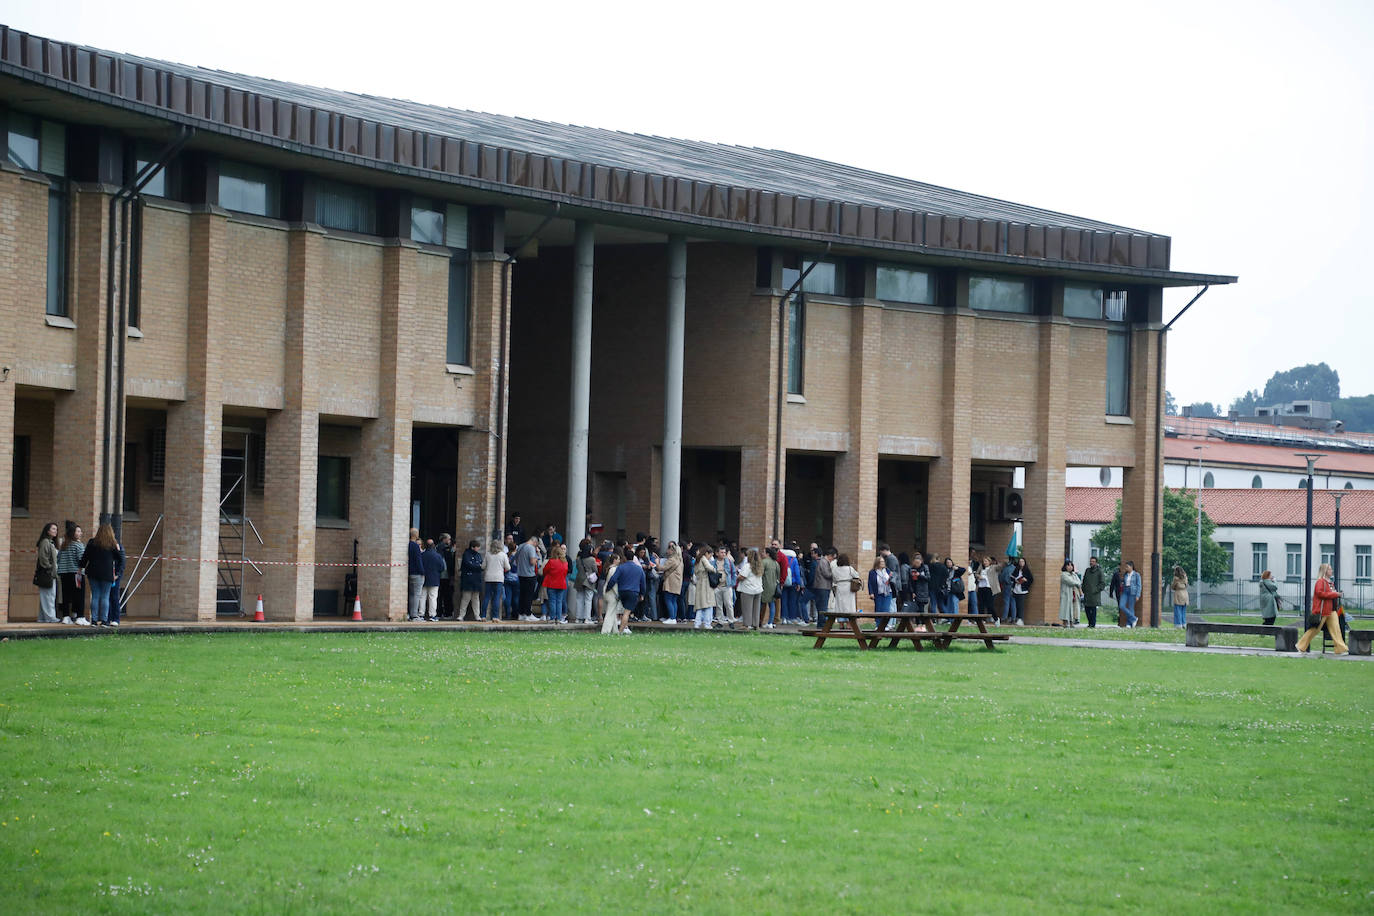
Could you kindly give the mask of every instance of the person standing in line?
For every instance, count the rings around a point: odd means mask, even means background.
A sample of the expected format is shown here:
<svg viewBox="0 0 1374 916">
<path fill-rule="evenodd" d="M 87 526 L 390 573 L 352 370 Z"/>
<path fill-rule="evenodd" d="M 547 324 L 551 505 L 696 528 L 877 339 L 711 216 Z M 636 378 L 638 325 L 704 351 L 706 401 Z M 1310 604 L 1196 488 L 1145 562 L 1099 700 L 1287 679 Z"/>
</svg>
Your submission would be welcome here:
<svg viewBox="0 0 1374 916">
<path fill-rule="evenodd" d="M 622 560 L 607 581 L 608 598 L 613 590 L 620 613 L 620 632 L 625 635 L 630 635 L 629 616 L 638 603 L 639 597 L 644 588 L 644 572 L 641 566 L 633 560 L 631 556 L 621 556 L 619 552 L 615 555 Z"/>
<path fill-rule="evenodd" d="M 503 547 L 506 553 L 507 567 L 503 580 L 504 598 L 504 606 L 501 619 L 512 620 L 517 618 L 519 605 L 520 591 L 520 584 L 515 565 L 515 557 L 518 547 L 508 541 Z"/>
<path fill-rule="evenodd" d="M 858 570 L 850 564 L 848 555 L 840 553 L 832 567 L 832 573 L 834 585 L 833 594 L 835 613 L 854 613 L 857 609 L 857 593 L 852 584 L 861 578 Z"/>
<path fill-rule="evenodd" d="M 762 568 L 761 575 L 762 583 L 761 604 L 762 610 L 763 628 L 774 629 L 778 620 L 779 605 L 778 592 L 781 570 L 776 558 L 774 548 L 769 547 L 761 557 Z"/>
<path fill-rule="evenodd" d="M 986 569 L 986 575 L 990 596 L 985 602 L 980 594 L 980 607 L 983 613 L 991 615 L 993 624 L 1000 625 L 1001 615 L 997 608 L 1001 592 L 1001 584 L 999 577 L 1001 570 L 1001 566 L 996 557 L 991 555 L 985 559 Z"/>
<path fill-rule="evenodd" d="M 679 616 L 683 579 L 683 565 L 678 543 L 670 541 L 667 546 L 666 553 L 659 563 L 662 579 L 662 585 L 664 605 L 664 624 L 675 625 Z"/>
<path fill-rule="evenodd" d="M 1083 573 L 1081 586 L 1083 595 L 1082 601 L 1088 628 L 1096 628 L 1098 608 L 1101 602 L 1101 595 L 1106 582 L 1105 574 L 1098 561 L 1097 557 L 1090 557 L 1088 569 Z"/>
<path fill-rule="evenodd" d="M 110 609 L 111 592 L 119 570 L 124 566 L 124 559 L 111 526 L 106 523 L 100 525 L 95 536 L 87 546 L 82 558 L 81 566 L 89 583 L 91 599 L 91 621 L 94 626 L 111 626 Z M 114 625 L 118 625 L 116 616 Z"/>
<path fill-rule="evenodd" d="M 975 584 L 977 595 L 977 609 L 978 613 L 992 616 L 994 624 L 998 623 L 994 605 L 994 598 L 993 587 L 996 582 L 994 559 L 990 556 L 983 558 L 978 565 Z"/>
<path fill-rule="evenodd" d="M 1119 607 L 1121 602 L 1122 588 L 1125 575 L 1125 562 L 1119 562 L 1117 566 L 1113 571 L 1110 581 L 1109 588 L 1109 596 Z"/>
<path fill-rule="evenodd" d="M 425 542 L 425 548 L 422 555 L 424 607 L 422 617 L 430 622 L 438 621 L 438 594 L 440 582 L 446 570 L 442 556 L 438 552 L 434 541 L 430 539 Z"/>
<path fill-rule="evenodd" d="M 527 540 L 527 536 L 521 522 L 521 516 L 519 512 L 512 512 L 510 525 L 505 530 L 505 536 L 512 539 L 516 545 L 522 544 Z"/>
<path fill-rule="evenodd" d="M 876 556 L 867 578 L 867 589 L 869 596 L 873 599 L 875 613 L 882 614 L 890 613 L 892 609 L 892 599 L 891 576 L 884 558 L 881 554 Z M 895 624 L 890 618 L 885 621 L 878 621 L 876 625 L 878 629 L 891 629 Z"/>
<path fill-rule="evenodd" d="M 622 611 L 615 588 L 611 587 L 610 582 L 617 572 L 620 561 L 619 555 L 612 552 L 605 554 L 602 560 L 602 602 L 600 610 L 601 616 L 601 635 L 609 635 L 617 632 Z"/>
<path fill-rule="evenodd" d="M 412 621 L 422 619 L 423 615 L 422 603 L 425 575 L 419 531 L 412 527 L 409 531 L 409 540 L 407 548 L 408 558 L 408 602 L 407 619 Z"/>
<path fill-rule="evenodd" d="M 583 538 L 579 543 L 577 556 L 574 562 L 573 587 L 574 611 L 574 622 L 578 624 L 590 623 L 597 584 L 599 578 L 596 559 L 593 553 L 593 542 L 588 538 Z"/>
<path fill-rule="evenodd" d="M 971 555 L 964 573 L 961 577 L 967 601 L 967 613 L 976 615 L 979 611 L 979 601 L 977 579 L 977 573 L 981 565 L 981 561 L 976 555 Z"/>
<path fill-rule="evenodd" d="M 1297 645 L 1297 650 L 1304 653 L 1308 652 L 1312 640 L 1323 628 L 1328 633 L 1335 647 L 1334 654 L 1338 656 L 1348 654 L 1348 647 L 1343 638 L 1339 621 L 1340 610 L 1338 600 L 1343 593 L 1335 589 L 1332 581 L 1334 573 L 1332 565 L 1324 563 L 1319 566 L 1317 581 L 1314 586 L 1311 616 L 1318 618 L 1316 625 L 1308 627 L 1299 639 Z"/>
<path fill-rule="evenodd" d="M 543 580 L 547 598 L 549 619 L 555 624 L 567 624 L 566 602 L 569 567 L 566 557 L 566 547 L 561 543 L 554 543 L 551 548 L 549 558 L 545 563 L 543 569 Z"/>
<path fill-rule="evenodd" d="M 38 589 L 39 607 L 37 623 L 57 623 L 56 606 L 58 575 L 57 571 L 58 551 L 56 543 L 58 534 L 58 526 L 56 522 L 50 522 L 43 527 L 36 545 L 37 549 L 37 558 L 34 582 Z"/>
<path fill-rule="evenodd" d="M 519 581 L 519 593 L 518 620 L 527 622 L 537 619 L 532 612 L 532 607 L 539 585 L 539 540 L 537 536 L 531 535 L 516 551 L 513 564 Z"/>
<path fill-rule="evenodd" d="M 1082 578 L 1076 573 L 1073 562 L 1066 560 L 1061 569 L 1059 618 L 1061 627 L 1070 629 L 1073 625 L 1077 606 L 1080 599 L 1082 586 Z"/>
<path fill-rule="evenodd" d="M 1024 556 L 1018 556 L 1015 561 L 1012 585 L 1012 593 L 1014 608 L 1014 623 L 1018 626 L 1024 626 L 1025 603 L 1034 582 L 1034 576 Z"/>
<path fill-rule="evenodd" d="M 947 608 L 949 592 L 948 571 L 943 561 L 938 554 L 932 553 L 929 557 L 926 565 L 929 572 L 930 584 L 931 609 L 932 613 L 948 613 Z"/>
<path fill-rule="evenodd" d="M 481 607 L 485 584 L 484 558 L 480 550 L 480 540 L 469 540 L 467 547 L 457 561 L 459 565 L 459 603 L 456 609 L 449 607 L 453 619 L 460 621 L 466 619 L 470 607 L 473 621 L 479 620 L 481 616 Z M 445 559 L 446 564 L 454 560 L 453 550 L 449 547 L 446 557 L 441 538 L 440 556 Z M 443 616 L 444 582 L 441 578 L 440 591 L 440 615 Z M 452 575 L 450 571 L 448 588 L 452 589 Z"/>
<path fill-rule="evenodd" d="M 58 613 L 63 624 L 89 625 L 90 621 L 85 616 L 85 591 L 80 568 L 80 561 L 84 553 L 81 527 L 68 519 L 65 528 L 64 537 L 59 543 L 57 570 L 59 581 L 59 600 Z"/>
<path fill-rule="evenodd" d="M 1180 565 L 1175 565 L 1172 572 L 1171 588 L 1173 609 L 1173 622 L 1175 628 L 1183 628 L 1186 622 L 1186 616 L 1190 600 L 1189 591 L 1189 581 L 1186 573 Z"/>
<path fill-rule="evenodd" d="M 454 574 L 459 571 L 459 564 L 451 534 L 441 533 L 436 545 L 439 554 L 445 564 L 445 575 L 440 579 L 438 598 L 438 614 L 440 618 L 461 619 L 463 614 L 455 613 L 454 598 Z M 480 600 L 480 577 L 479 575 L 477 593 Z M 479 564 L 479 573 L 481 557 L 480 551 L 476 551 Z M 479 542 L 470 542 L 469 551 Z M 474 600 L 474 618 L 476 617 L 475 608 L 478 600 Z M 463 587 L 460 579 L 459 586 L 460 593 Z"/>
<path fill-rule="evenodd" d="M 757 630 L 759 626 L 760 599 L 763 588 L 763 584 L 760 571 L 762 561 L 757 548 L 749 548 L 737 569 L 738 592 L 740 612 L 744 628 L 748 630 Z"/>
<path fill-rule="evenodd" d="M 925 564 L 923 555 L 919 552 L 912 555 L 910 573 L 912 600 L 915 612 L 923 614 L 928 612 L 931 598 L 930 582 L 931 578 L 929 567 Z"/>
<path fill-rule="evenodd" d="M 659 569 L 659 558 L 656 540 L 646 537 L 641 548 L 641 562 L 646 574 L 646 586 L 644 616 L 646 620 L 657 622 L 660 618 L 659 603 L 659 594 L 662 582 L 662 578 Z"/>
<path fill-rule="evenodd" d="M 697 552 L 692 581 L 691 602 L 695 609 L 693 629 L 711 628 L 715 602 L 716 586 L 710 582 L 712 576 L 718 576 L 719 572 L 710 547 L 703 544 Z"/>
<path fill-rule="evenodd" d="M 483 579 L 484 589 L 479 619 L 492 621 L 500 618 L 505 590 L 505 578 L 510 569 L 509 559 L 504 544 L 499 540 L 493 539 L 483 562 Z"/>
<path fill-rule="evenodd" d="M 900 580 L 899 576 L 900 564 L 898 557 L 891 552 L 890 546 L 886 543 L 879 543 L 879 555 L 884 561 L 888 574 L 889 598 L 890 610 L 895 611 L 901 610 L 901 606 L 897 603 Z"/>
<path fill-rule="evenodd" d="M 1003 603 L 1001 615 L 1001 622 L 1011 624 L 1016 620 L 1016 611 L 1014 590 L 1017 566 L 1016 558 L 1008 557 L 1007 562 L 999 569 L 998 577 Z"/>
<path fill-rule="evenodd" d="M 726 546 L 720 545 L 715 552 L 715 565 L 720 578 L 720 583 L 715 590 L 714 604 L 716 621 L 721 625 L 735 628 L 737 621 L 734 605 L 735 590 L 738 583 L 737 577 L 738 573 L 737 567 Z"/>
<path fill-rule="evenodd" d="M 834 584 L 832 566 L 836 553 L 834 548 L 830 547 L 822 554 L 819 547 L 813 548 L 814 560 L 811 593 L 816 615 L 816 626 L 824 627 L 825 618 Z"/>
<path fill-rule="evenodd" d="M 1123 578 L 1121 598 L 1121 609 L 1125 614 L 1127 619 L 1126 628 L 1136 628 L 1137 618 L 1134 612 L 1135 605 L 1142 591 L 1141 577 L 1135 568 L 1133 561 L 1127 561 L 1125 565 L 1126 572 Z"/>
<path fill-rule="evenodd" d="M 959 601 L 965 596 L 964 576 L 967 571 L 965 567 L 957 566 L 951 557 L 946 556 L 943 562 L 945 573 L 945 591 L 943 613 L 954 614 L 959 613 Z"/>
<path fill-rule="evenodd" d="M 694 558 L 696 547 L 696 543 L 688 540 L 682 544 L 681 559 L 683 565 L 682 582 L 682 588 L 680 600 L 680 607 L 681 615 L 678 621 L 684 623 L 694 618 L 693 589 Z"/>
<path fill-rule="evenodd" d="M 1278 587 L 1269 570 L 1264 570 L 1259 583 L 1260 595 L 1260 608 L 1263 625 L 1270 626 L 1274 625 L 1278 611 Z"/>
</svg>

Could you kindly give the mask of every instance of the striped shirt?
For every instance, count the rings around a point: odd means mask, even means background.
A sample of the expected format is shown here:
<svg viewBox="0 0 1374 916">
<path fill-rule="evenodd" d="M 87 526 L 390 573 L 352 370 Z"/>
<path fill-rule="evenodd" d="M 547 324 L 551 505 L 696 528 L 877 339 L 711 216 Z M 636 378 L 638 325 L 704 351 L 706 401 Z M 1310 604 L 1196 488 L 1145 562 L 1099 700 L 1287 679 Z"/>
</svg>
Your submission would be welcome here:
<svg viewBox="0 0 1374 916">
<path fill-rule="evenodd" d="M 80 572 L 80 563 L 85 551 L 85 544 L 80 541 L 68 541 L 58 553 L 57 574 L 68 574 Z"/>
</svg>

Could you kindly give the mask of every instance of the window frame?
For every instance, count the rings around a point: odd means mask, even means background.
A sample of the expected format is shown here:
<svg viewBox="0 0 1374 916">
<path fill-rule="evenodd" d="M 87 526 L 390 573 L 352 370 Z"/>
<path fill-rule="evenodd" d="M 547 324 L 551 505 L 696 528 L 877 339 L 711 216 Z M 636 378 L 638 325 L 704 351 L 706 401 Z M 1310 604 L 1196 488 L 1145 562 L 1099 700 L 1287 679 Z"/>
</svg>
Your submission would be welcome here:
<svg viewBox="0 0 1374 916">
<path fill-rule="evenodd" d="M 376 191 L 369 187 L 329 179 L 317 178 L 314 183 L 312 199 L 313 210 L 311 221 L 327 229 L 367 236 L 376 236 L 378 232 L 378 204 Z M 331 198 L 341 203 L 347 201 L 360 209 L 353 212 L 362 218 L 347 225 L 326 220 L 322 209 Z"/>
<path fill-rule="evenodd" d="M 1264 571 L 1269 568 L 1268 552 L 1268 543 L 1251 542 L 1252 556 L 1252 581 L 1259 581 Z"/>
<path fill-rule="evenodd" d="M 32 466 L 31 462 L 32 450 L 32 437 L 28 435 L 17 435 L 13 437 L 14 449 L 11 492 L 11 517 L 28 517 L 30 507 Z"/>
<path fill-rule="evenodd" d="M 274 170 L 254 164 L 232 159 L 220 159 L 216 174 L 216 202 L 221 208 L 233 212 L 273 219 L 280 219 L 282 212 L 281 175 Z M 228 205 L 225 201 L 225 179 L 245 185 L 254 182 L 253 174 L 261 177 L 264 199 L 263 212 Z"/>
<path fill-rule="evenodd" d="M 874 285 L 875 297 L 881 301 L 905 304 L 936 306 L 939 304 L 939 276 L 934 269 L 887 263 L 877 263 L 874 269 Z M 928 299 L 903 298 L 884 294 L 882 289 L 884 272 L 922 275 L 927 279 Z"/>
<path fill-rule="evenodd" d="M 1356 585 L 1369 585 L 1374 577 L 1374 545 L 1355 545 L 1354 552 L 1355 565 L 1354 572 L 1354 580 Z"/>
<path fill-rule="evenodd" d="M 1129 328 L 1114 328 L 1107 329 L 1108 343 L 1106 350 L 1106 397 L 1105 412 L 1107 416 L 1129 417 L 1131 412 L 1132 341 Z M 1112 339 L 1121 339 L 1124 357 L 1121 361 L 1122 365 L 1121 393 L 1122 399 L 1119 404 L 1113 401 L 1113 376 Z"/>
<path fill-rule="evenodd" d="M 1224 577 L 1224 581 L 1233 581 L 1235 577 L 1234 575 L 1235 565 L 1235 542 L 1218 542 L 1219 546 L 1226 552 L 1228 558 L 1227 567 Z"/>
<path fill-rule="evenodd" d="M 317 460 L 316 526 L 346 524 L 350 521 L 351 479 L 351 459 L 347 456 L 320 454 Z M 343 471 L 339 475 L 342 491 L 339 495 L 343 511 L 341 515 L 326 514 L 322 512 L 325 502 L 323 495 L 326 477 L 324 472 L 325 462 L 339 462 Z"/>
<path fill-rule="evenodd" d="M 1285 571 L 1285 577 L 1288 582 L 1303 581 L 1305 571 L 1303 561 L 1303 544 L 1285 542 L 1285 556 L 1286 560 Z"/>
<path fill-rule="evenodd" d="M 787 394 L 805 397 L 805 361 L 806 293 L 799 291 L 789 299 L 787 310 Z M 795 347 L 795 358 L 793 353 Z"/>
<path fill-rule="evenodd" d="M 1036 310 L 1035 284 L 1033 278 L 999 274 L 981 273 L 969 273 L 968 278 L 968 305 L 971 310 L 983 312 L 991 312 L 1001 314 L 1034 315 Z M 1021 286 L 1025 291 L 1025 308 L 1004 308 L 986 304 L 982 305 L 975 304 L 975 286 L 981 289 L 985 282 L 992 284 L 994 298 L 999 289 L 1013 285 Z"/>
</svg>

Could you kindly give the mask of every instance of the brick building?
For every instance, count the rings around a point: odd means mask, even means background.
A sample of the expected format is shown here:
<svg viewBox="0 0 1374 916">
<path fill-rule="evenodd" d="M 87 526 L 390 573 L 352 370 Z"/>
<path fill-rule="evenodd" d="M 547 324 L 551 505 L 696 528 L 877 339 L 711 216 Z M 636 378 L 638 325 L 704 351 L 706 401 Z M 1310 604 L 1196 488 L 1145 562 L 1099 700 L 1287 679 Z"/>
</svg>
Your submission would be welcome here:
<svg viewBox="0 0 1374 916">
<path fill-rule="evenodd" d="M 1233 278 L 1171 271 L 1169 238 L 781 153 L 639 136 L 381 100 L 76 47 L 0 26 L 0 129 L 9 143 L 0 171 L 0 471 L 0 565 L 8 584 L 0 619 L 32 619 L 31 549 L 43 521 L 117 516 L 128 551 L 165 557 L 133 592 L 131 613 L 168 618 L 213 618 L 234 556 L 257 560 L 232 585 L 264 596 L 269 619 L 340 613 L 343 575 L 356 547 L 366 616 L 403 616 L 405 529 L 450 530 L 461 541 L 493 532 L 510 508 L 578 535 L 588 519 L 607 529 L 760 542 L 772 534 L 833 543 L 867 565 L 879 540 L 963 557 L 971 547 L 1001 552 L 1019 514 L 1023 549 L 1037 570 L 1061 561 L 1066 467 L 1123 467 L 1127 551 L 1147 560 L 1156 541 L 1162 288 L 1232 282 Z M 1028 616 L 1055 617 L 1049 589 Z M 1023 468 L 1023 508 L 1005 495 Z"/>
</svg>

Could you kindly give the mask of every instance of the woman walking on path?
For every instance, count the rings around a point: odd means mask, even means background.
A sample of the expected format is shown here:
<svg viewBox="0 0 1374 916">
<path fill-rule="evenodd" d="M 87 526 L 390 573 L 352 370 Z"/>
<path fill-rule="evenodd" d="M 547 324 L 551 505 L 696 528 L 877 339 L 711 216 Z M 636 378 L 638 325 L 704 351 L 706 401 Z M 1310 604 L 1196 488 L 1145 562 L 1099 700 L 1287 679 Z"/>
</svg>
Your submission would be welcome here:
<svg viewBox="0 0 1374 916">
<path fill-rule="evenodd" d="M 738 590 L 741 618 L 746 629 L 757 630 L 759 626 L 760 599 L 763 589 L 761 571 L 762 561 L 757 548 L 750 548 L 738 568 Z"/>
<path fill-rule="evenodd" d="M 95 536 L 86 548 L 81 563 L 90 585 L 91 601 L 91 621 L 94 626 L 118 625 L 117 618 L 112 622 L 110 618 L 110 605 L 111 593 L 118 571 L 124 564 L 124 558 L 111 526 L 107 523 L 100 525 Z"/>
<path fill-rule="evenodd" d="M 715 604 L 715 596 L 716 586 L 710 582 L 710 576 L 718 572 L 710 546 L 703 546 L 698 549 L 692 581 L 691 603 L 695 609 L 694 629 L 711 628 Z"/>
<path fill-rule="evenodd" d="M 566 557 L 566 547 L 560 542 L 555 542 L 550 551 L 550 557 L 543 565 L 543 581 L 546 592 L 548 618 L 555 624 L 567 624 L 567 591 L 569 567 Z"/>
<path fill-rule="evenodd" d="M 854 613 L 857 609 L 857 592 L 854 588 L 852 583 L 860 579 L 860 572 L 851 565 L 847 554 L 841 553 L 832 567 L 832 573 L 834 582 L 833 593 L 835 613 Z"/>
<path fill-rule="evenodd" d="M 84 614 L 85 609 L 84 586 L 80 570 L 80 563 L 86 547 L 82 541 L 82 528 L 67 520 L 65 534 L 58 553 L 57 570 L 60 585 L 59 606 L 58 612 L 64 624 L 90 625 Z"/>
<path fill-rule="evenodd" d="M 37 559 L 34 583 L 38 588 L 39 606 L 37 623 L 57 623 L 56 610 L 57 575 L 58 552 L 56 544 L 58 529 L 57 522 L 50 522 L 43 528 L 37 543 Z"/>
<path fill-rule="evenodd" d="M 1173 622 L 1175 628 L 1182 628 L 1186 622 L 1186 615 L 1189 603 L 1189 584 L 1187 574 L 1180 565 L 1175 565 L 1172 572 L 1171 586 L 1173 609 Z"/>
<path fill-rule="evenodd" d="M 1260 607 L 1263 625 L 1269 626 L 1274 625 L 1278 610 L 1278 588 L 1269 570 L 1264 570 L 1259 583 L 1260 591 Z"/>
<path fill-rule="evenodd" d="M 1068 628 L 1072 627 L 1077 616 L 1077 608 L 1082 592 L 1082 579 L 1076 572 L 1072 561 L 1066 561 L 1061 569 L 1061 584 L 1059 616 L 1061 627 Z"/>
<path fill-rule="evenodd" d="M 1308 652 L 1311 641 L 1319 631 L 1325 628 L 1334 644 L 1336 656 L 1348 654 L 1348 648 L 1342 636 L 1339 620 L 1339 599 L 1342 593 L 1335 589 L 1332 581 L 1333 569 L 1330 564 L 1324 563 L 1319 566 L 1318 577 L 1314 589 L 1311 616 L 1319 616 L 1316 625 L 1309 627 L 1298 640 L 1297 649 L 1301 652 Z"/>
</svg>

